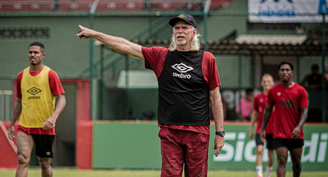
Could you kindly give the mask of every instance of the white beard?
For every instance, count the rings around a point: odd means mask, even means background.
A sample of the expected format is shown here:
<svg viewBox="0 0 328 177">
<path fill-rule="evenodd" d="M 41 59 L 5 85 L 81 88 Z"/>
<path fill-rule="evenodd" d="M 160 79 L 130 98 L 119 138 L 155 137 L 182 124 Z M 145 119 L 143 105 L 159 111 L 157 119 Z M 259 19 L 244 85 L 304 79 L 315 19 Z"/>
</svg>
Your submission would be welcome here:
<svg viewBox="0 0 328 177">
<path fill-rule="evenodd" d="M 182 41 L 180 41 L 176 40 L 176 44 L 179 45 L 186 45 L 187 44 L 187 40 L 186 39 Z"/>
</svg>

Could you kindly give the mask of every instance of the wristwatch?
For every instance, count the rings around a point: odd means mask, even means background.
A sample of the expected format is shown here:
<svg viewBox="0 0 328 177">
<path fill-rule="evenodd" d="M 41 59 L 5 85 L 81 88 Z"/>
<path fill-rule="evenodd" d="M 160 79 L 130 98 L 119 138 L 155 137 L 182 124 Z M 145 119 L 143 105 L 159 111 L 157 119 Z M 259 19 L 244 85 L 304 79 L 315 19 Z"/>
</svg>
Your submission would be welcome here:
<svg viewBox="0 0 328 177">
<path fill-rule="evenodd" d="M 225 136 L 225 131 L 216 131 L 216 135 L 219 135 L 223 137 Z"/>
</svg>

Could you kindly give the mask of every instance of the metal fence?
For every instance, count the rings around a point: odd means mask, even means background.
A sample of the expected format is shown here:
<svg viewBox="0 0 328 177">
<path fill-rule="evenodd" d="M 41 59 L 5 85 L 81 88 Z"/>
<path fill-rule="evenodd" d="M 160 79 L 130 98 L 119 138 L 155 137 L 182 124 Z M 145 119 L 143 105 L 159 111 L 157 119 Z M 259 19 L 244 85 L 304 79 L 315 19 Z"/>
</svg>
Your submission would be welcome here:
<svg viewBox="0 0 328 177">
<path fill-rule="evenodd" d="M 0 90 L 0 120 L 3 121 L 9 121 L 11 119 L 12 109 L 12 94 L 13 94 L 12 90 Z"/>
<path fill-rule="evenodd" d="M 106 16 L 119 16 L 132 17 L 136 15 L 155 19 L 142 31 L 129 40 L 144 46 L 151 46 L 156 45 L 168 47 L 169 39 L 160 39 L 161 34 L 170 30 L 167 24 L 168 17 L 186 11 L 199 19 L 204 32 L 202 37 L 201 48 L 210 51 L 216 56 L 222 83 L 222 94 L 226 102 L 227 110 L 226 119 L 236 120 L 238 116 L 235 112 L 236 104 L 246 88 L 253 88 L 258 91 L 262 90 L 260 84 L 261 74 L 270 73 L 278 82 L 277 67 L 282 60 L 286 60 L 294 64 L 294 81 L 300 83 L 306 74 L 310 73 L 310 66 L 317 63 L 320 67 L 320 75 L 325 76 L 328 66 L 325 58 L 327 54 L 326 43 L 325 14 L 309 13 L 281 12 L 280 16 L 287 15 L 292 15 L 304 18 L 314 18 L 320 21 L 315 24 L 303 24 L 299 22 L 281 23 L 262 23 L 257 18 L 264 16 L 270 16 L 271 11 L 258 13 L 241 11 L 237 8 L 229 11 L 224 9 L 231 3 L 237 2 L 248 5 L 244 0 L 234 1 L 212 0 L 207 12 L 205 4 L 211 1 L 205 0 L 186 1 L 142 0 L 126 1 L 100 0 L 94 18 Z M 157 118 L 157 84 L 154 74 L 143 69 L 143 62 L 128 56 L 119 54 L 100 44 L 101 52 L 99 59 L 91 59 L 90 66 L 81 71 L 77 78 L 90 78 L 93 82 L 91 92 L 92 102 L 91 107 L 93 119 L 108 120 L 152 120 Z M 16 1 L 1 1 L 2 15 L 19 17 L 27 15 L 34 16 L 54 17 L 61 16 L 88 16 L 92 5 L 96 1 L 62 0 L 39 1 L 39 5 L 31 1 L 25 1 L 19 5 Z M 320 114 L 313 110 L 315 117 L 325 116 L 325 89 L 322 90 L 309 90 L 310 104 L 314 110 L 320 109 Z M 8 38 L 12 35 L 33 33 L 22 30 L 17 32 L 12 29 L 2 28 L 0 32 L 0 37 Z M 217 17 L 229 19 L 220 21 L 222 30 L 208 27 L 212 17 Z M 219 39 L 207 39 L 207 33 L 218 33 L 223 31 L 227 34 Z M 241 32 L 233 27 L 233 23 L 241 23 L 244 28 Z M 10 112 L 11 108 L 5 107 L 6 111 L 0 111 L 4 113 Z M 239 35 L 245 32 L 249 35 Z M 323 83 L 325 88 L 326 83 L 323 78 Z M 326 117 L 320 121 L 327 121 Z M 52 9 L 41 9 L 48 7 Z M 50 6 L 41 6 L 45 4 Z"/>
</svg>

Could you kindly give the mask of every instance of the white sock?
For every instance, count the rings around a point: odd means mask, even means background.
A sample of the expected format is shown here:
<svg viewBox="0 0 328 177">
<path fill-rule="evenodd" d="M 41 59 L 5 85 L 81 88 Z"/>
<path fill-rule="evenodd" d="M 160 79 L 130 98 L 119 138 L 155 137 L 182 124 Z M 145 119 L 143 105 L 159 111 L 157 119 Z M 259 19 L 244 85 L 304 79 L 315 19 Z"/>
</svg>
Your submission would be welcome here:
<svg viewBox="0 0 328 177">
<path fill-rule="evenodd" d="M 270 177 L 270 174 L 273 169 L 272 165 L 271 167 L 267 166 L 266 171 L 266 177 Z"/>
<path fill-rule="evenodd" d="M 257 167 L 256 165 L 257 176 L 261 176 L 262 177 L 262 165 L 258 165 Z"/>
</svg>

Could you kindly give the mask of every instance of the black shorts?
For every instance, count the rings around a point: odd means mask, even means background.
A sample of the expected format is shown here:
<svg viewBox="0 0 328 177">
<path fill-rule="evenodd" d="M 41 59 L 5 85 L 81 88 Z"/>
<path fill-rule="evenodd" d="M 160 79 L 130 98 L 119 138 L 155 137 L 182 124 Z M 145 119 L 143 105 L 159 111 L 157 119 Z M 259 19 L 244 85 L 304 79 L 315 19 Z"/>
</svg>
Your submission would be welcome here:
<svg viewBox="0 0 328 177">
<path fill-rule="evenodd" d="M 263 145 L 264 145 L 264 144 L 261 140 L 260 134 L 258 133 L 256 133 L 255 142 L 256 140 L 256 146 Z"/>
<path fill-rule="evenodd" d="M 273 134 L 266 134 L 266 143 L 267 149 L 272 150 L 274 149 L 273 142 Z"/>
<path fill-rule="evenodd" d="M 275 149 L 273 147 L 273 134 L 266 134 L 266 148 L 270 150 L 271 150 Z M 260 133 L 259 135 L 257 132 L 256 136 L 256 140 L 255 138 L 256 142 L 256 146 L 263 145 L 265 144 L 261 141 Z"/>
<path fill-rule="evenodd" d="M 280 147 L 286 147 L 288 150 L 295 149 L 303 147 L 304 143 L 304 139 L 289 139 L 277 138 L 273 138 L 273 143 L 274 149 L 276 149 Z"/>
<path fill-rule="evenodd" d="M 55 136 L 56 135 L 45 135 L 31 134 L 31 137 L 32 135 L 34 141 L 36 154 L 37 156 L 42 158 L 44 157 L 53 158 L 53 154 L 52 147 L 54 142 Z"/>
</svg>

